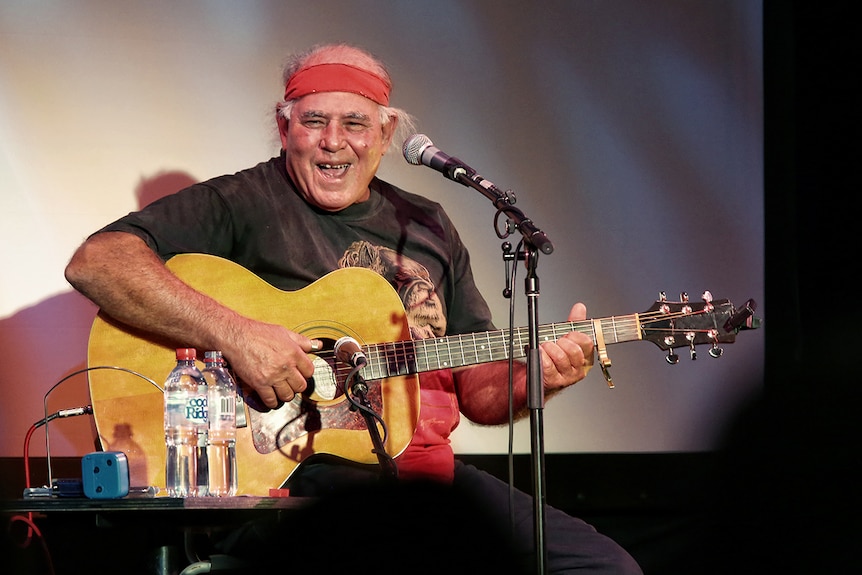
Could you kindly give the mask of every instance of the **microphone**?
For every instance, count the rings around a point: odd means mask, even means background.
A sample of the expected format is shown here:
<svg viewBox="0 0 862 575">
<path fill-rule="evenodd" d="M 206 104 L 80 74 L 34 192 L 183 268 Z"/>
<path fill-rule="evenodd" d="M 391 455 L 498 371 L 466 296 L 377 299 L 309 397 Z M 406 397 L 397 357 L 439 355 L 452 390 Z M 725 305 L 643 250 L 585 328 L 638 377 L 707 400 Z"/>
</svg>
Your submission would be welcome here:
<svg viewBox="0 0 862 575">
<path fill-rule="evenodd" d="M 415 134 L 404 141 L 402 149 L 403 154 L 408 163 L 415 165 L 423 164 L 442 173 L 446 177 L 455 181 L 459 181 L 458 176 L 473 177 L 477 172 L 459 159 L 449 156 L 433 145 L 432 141 L 425 134 Z"/>
<path fill-rule="evenodd" d="M 479 191 L 486 195 L 506 198 L 505 202 L 511 202 L 508 198 L 512 195 L 504 193 L 492 182 L 484 178 L 464 162 L 454 157 L 448 155 L 433 145 L 432 141 L 425 134 L 415 134 L 406 140 L 401 150 L 407 162 L 416 165 L 423 164 L 442 173 L 445 177 L 469 187 L 482 187 Z M 466 182 L 460 178 L 467 178 L 470 183 Z"/>
<path fill-rule="evenodd" d="M 347 364 L 353 367 L 359 367 L 367 364 L 367 359 L 358 342 L 353 337 L 345 336 L 337 340 L 334 346 L 334 352 L 336 360 Z"/>
<path fill-rule="evenodd" d="M 490 199 L 498 209 L 511 217 L 515 225 L 530 242 L 544 253 L 549 254 L 553 252 L 553 245 L 544 232 L 534 226 L 531 220 L 525 217 L 521 211 L 514 207 L 514 194 L 510 191 L 504 193 L 492 182 L 484 178 L 464 162 L 443 152 L 433 145 L 432 141 L 424 134 L 414 134 L 405 141 L 402 148 L 403 154 L 408 163 L 416 165 L 423 164 L 442 173 L 445 177 L 469 187 L 472 187 Z"/>
</svg>

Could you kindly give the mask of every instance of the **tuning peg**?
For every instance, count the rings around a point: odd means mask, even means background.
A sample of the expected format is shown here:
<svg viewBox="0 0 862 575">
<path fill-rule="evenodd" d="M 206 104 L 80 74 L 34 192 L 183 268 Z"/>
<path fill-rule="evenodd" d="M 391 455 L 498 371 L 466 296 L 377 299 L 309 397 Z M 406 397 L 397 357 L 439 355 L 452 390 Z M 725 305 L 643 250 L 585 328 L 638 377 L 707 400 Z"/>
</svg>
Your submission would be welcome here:
<svg viewBox="0 0 862 575">
<path fill-rule="evenodd" d="M 681 306 L 680 311 L 684 314 L 688 314 L 692 313 L 693 309 L 689 303 L 689 295 L 685 292 L 680 292 L 680 301 L 683 305 Z"/>
<path fill-rule="evenodd" d="M 714 307 L 712 303 L 714 298 L 710 291 L 706 290 L 702 294 L 701 298 L 704 303 L 703 310 L 708 313 L 713 311 Z"/>
<path fill-rule="evenodd" d="M 695 345 L 696 333 L 691 331 L 685 333 L 685 339 L 689 342 L 690 350 L 690 356 L 692 360 L 697 360 L 697 353 Z"/>
<path fill-rule="evenodd" d="M 711 357 L 715 358 L 719 358 L 723 354 L 723 350 L 718 344 L 718 334 L 717 330 L 713 329 L 709 331 L 713 341 L 712 346 L 708 353 Z"/>
<path fill-rule="evenodd" d="M 673 348 L 668 349 L 668 354 L 665 359 L 668 364 L 672 365 L 676 365 L 679 361 L 679 357 L 676 353 L 675 355 Z"/>
<path fill-rule="evenodd" d="M 666 292 L 660 290 L 659 295 L 658 301 L 660 304 L 657 310 L 664 314 L 670 314 L 670 307 L 667 302 L 667 297 Z"/>
</svg>

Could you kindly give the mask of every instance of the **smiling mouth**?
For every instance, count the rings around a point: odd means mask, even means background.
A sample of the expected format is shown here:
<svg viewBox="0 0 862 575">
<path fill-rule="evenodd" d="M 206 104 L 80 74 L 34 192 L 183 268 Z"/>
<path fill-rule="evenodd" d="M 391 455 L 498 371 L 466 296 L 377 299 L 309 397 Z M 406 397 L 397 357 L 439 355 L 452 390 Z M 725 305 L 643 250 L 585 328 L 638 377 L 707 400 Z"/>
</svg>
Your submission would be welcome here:
<svg viewBox="0 0 862 575">
<path fill-rule="evenodd" d="M 322 163 L 317 165 L 318 170 L 327 178 L 336 178 L 345 175 L 351 166 L 352 165 L 348 163 L 336 164 Z"/>
</svg>

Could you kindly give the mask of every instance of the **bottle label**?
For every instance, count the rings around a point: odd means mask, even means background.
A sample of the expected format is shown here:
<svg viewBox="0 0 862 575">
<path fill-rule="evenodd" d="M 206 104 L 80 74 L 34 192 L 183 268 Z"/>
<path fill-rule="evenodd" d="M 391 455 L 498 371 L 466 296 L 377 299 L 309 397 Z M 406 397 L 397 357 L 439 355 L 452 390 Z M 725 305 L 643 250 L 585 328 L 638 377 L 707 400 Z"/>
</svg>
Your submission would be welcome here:
<svg viewBox="0 0 862 575">
<path fill-rule="evenodd" d="M 195 423 L 205 423 L 207 420 L 207 400 L 206 396 L 190 396 L 185 403 L 185 417 L 186 419 Z"/>
<path fill-rule="evenodd" d="M 213 405 L 213 420 L 233 420 L 235 412 L 234 396 L 221 396 L 217 398 L 218 402 Z"/>
<path fill-rule="evenodd" d="M 224 430 L 235 428 L 235 399 L 233 395 L 222 395 L 216 396 L 210 395 L 209 420 L 209 429 L 213 430 L 217 429 Z"/>
<path fill-rule="evenodd" d="M 166 411 L 165 416 L 165 423 L 167 427 L 180 426 L 206 426 L 208 413 L 206 396 L 191 395 L 186 392 L 180 392 L 166 397 L 165 406 Z"/>
</svg>

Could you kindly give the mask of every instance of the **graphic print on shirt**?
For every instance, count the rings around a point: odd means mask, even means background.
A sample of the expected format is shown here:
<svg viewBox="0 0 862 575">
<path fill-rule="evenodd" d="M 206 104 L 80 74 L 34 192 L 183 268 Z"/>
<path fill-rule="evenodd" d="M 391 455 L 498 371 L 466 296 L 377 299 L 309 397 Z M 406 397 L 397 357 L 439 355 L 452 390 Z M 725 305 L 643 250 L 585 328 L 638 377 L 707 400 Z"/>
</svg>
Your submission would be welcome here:
<svg viewBox="0 0 862 575">
<path fill-rule="evenodd" d="M 391 283 L 399 295 L 405 308 L 412 339 L 423 339 L 442 336 L 446 334 L 446 319 L 439 299 L 427 268 L 412 259 L 389 248 L 374 245 L 364 240 L 352 243 L 345 251 L 339 262 L 339 268 L 364 267 L 378 273 Z"/>
</svg>

